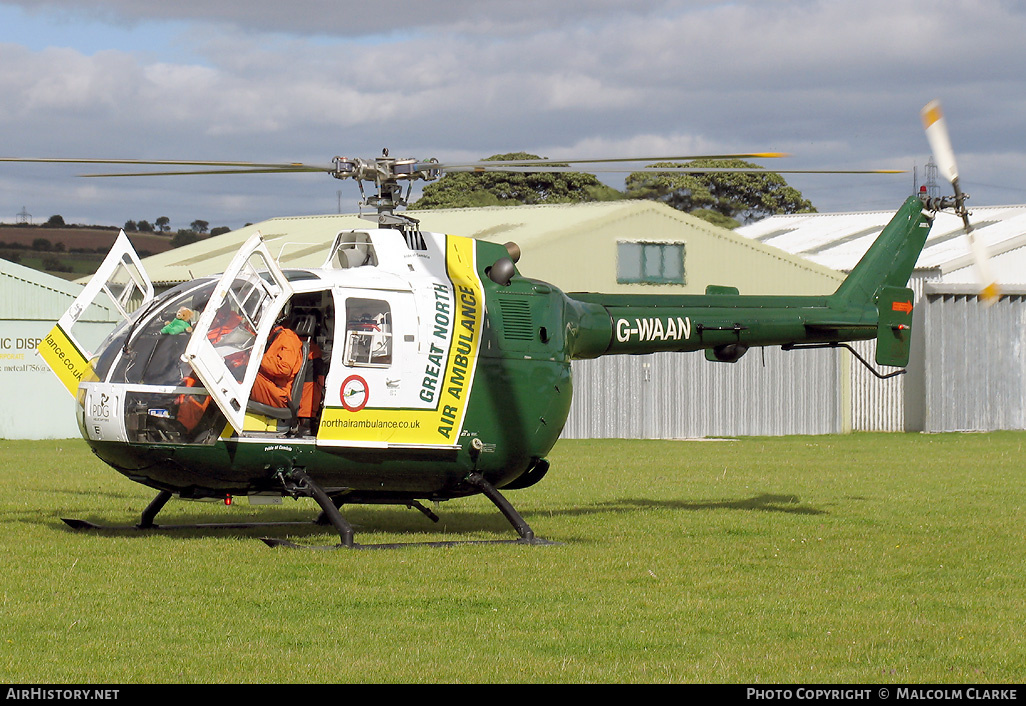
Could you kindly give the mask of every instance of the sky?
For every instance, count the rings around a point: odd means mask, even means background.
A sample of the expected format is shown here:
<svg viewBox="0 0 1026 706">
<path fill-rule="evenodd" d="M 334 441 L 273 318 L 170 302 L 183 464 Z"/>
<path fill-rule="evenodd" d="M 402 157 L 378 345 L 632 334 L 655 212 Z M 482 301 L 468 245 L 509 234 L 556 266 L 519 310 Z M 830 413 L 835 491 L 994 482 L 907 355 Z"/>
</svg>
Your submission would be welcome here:
<svg viewBox="0 0 1026 706">
<path fill-rule="evenodd" d="M 1026 204 L 1026 3 L 1009 0 L 741 0 L 730 2 L 667 0 L 394 0 L 386 4 L 329 0 L 221 2 L 217 0 L 0 0 L 0 156 L 220 160 L 327 163 L 336 155 L 375 158 L 386 147 L 392 156 L 459 162 L 517 150 L 557 159 L 781 151 L 792 155 L 771 164 L 794 169 L 904 169 L 901 175 L 806 175 L 786 177 L 822 212 L 892 210 L 924 180 L 929 151 L 918 113 L 933 98 L 942 102 L 969 205 Z M 198 219 L 232 228 L 276 216 L 356 212 L 360 196 L 356 183 L 310 174 L 83 179 L 77 175 L 100 167 L 0 163 L 0 223 L 14 223 L 27 212 L 37 224 L 58 213 L 69 223 L 116 225 L 167 216 L 176 230 Z M 602 179 L 622 189 L 622 176 Z"/>
</svg>

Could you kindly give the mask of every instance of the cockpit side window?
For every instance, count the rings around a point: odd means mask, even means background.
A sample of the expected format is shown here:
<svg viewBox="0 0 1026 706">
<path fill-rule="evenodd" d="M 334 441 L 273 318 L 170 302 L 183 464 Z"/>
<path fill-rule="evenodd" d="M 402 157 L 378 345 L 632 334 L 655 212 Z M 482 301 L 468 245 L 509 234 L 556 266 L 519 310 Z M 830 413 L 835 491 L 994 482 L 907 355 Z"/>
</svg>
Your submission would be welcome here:
<svg viewBox="0 0 1026 706">
<path fill-rule="evenodd" d="M 346 323 L 345 360 L 347 367 L 389 367 L 392 363 L 392 321 L 390 308 L 387 302 L 382 300 L 358 298 L 347 298 L 346 303 L 347 319 Z"/>
<path fill-rule="evenodd" d="M 245 319 L 248 326 L 255 329 L 257 321 L 268 297 L 266 285 L 260 278 L 254 277 L 245 278 L 241 276 L 234 281 L 224 304 L 230 305 L 233 310 Z"/>
</svg>

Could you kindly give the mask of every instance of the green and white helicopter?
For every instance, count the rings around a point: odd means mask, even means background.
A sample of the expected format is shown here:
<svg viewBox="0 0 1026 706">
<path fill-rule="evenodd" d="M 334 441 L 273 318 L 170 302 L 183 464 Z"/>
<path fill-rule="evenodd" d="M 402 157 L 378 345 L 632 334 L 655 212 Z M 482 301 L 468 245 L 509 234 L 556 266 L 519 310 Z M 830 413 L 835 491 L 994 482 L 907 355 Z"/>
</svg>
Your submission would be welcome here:
<svg viewBox="0 0 1026 706">
<path fill-rule="evenodd" d="M 278 500 L 284 496 L 313 498 L 322 510 L 317 522 L 330 524 L 339 533 L 341 547 L 360 547 L 339 507 L 354 503 L 399 503 L 438 519 L 423 503 L 484 493 L 508 519 L 522 543 L 544 543 L 500 491 L 534 486 L 550 468 L 546 457 L 564 427 L 572 399 L 571 361 L 608 355 L 703 350 L 710 361 L 734 362 L 753 346 L 820 347 L 876 338 L 876 363 L 899 367 L 908 364 L 914 294 L 906 285 L 938 209 L 954 208 L 970 227 L 939 105 L 931 104 L 923 112 L 935 157 L 955 188 L 955 198 L 909 197 L 852 272 L 831 296 L 744 296 L 732 288 L 710 286 L 705 295 L 643 295 L 568 293 L 519 273 L 517 247 L 422 231 L 415 220 L 394 211 L 406 202 L 399 184 L 457 171 L 591 171 L 599 163 L 655 160 L 537 160 L 456 164 L 389 158 L 370 160 L 336 158 L 330 166 L 233 162 L 9 159 L 5 160 L 167 165 L 161 174 L 325 171 L 335 177 L 376 185 L 377 193 L 363 201 L 377 209 L 377 227 L 325 234 L 326 250 L 321 268 L 281 269 L 257 232 L 249 239 L 222 275 L 193 280 L 156 296 L 140 260 L 123 232 L 94 277 L 40 345 L 40 353 L 77 399 L 81 433 L 98 457 L 129 478 L 159 491 L 134 528 L 157 528 L 156 515 L 171 498 Z M 291 384 L 287 407 L 273 407 L 250 400 L 264 351 L 278 324 L 286 324 L 303 343 L 302 364 Z M 75 335 L 75 324 L 92 301 L 109 299 L 125 318 L 96 350 L 88 350 Z M 170 335 L 161 331 L 182 307 L 196 313 L 189 331 Z M 98 527 L 85 521 L 65 520 L 74 528 Z M 296 546 L 285 540 L 266 539 L 270 545 Z"/>
</svg>

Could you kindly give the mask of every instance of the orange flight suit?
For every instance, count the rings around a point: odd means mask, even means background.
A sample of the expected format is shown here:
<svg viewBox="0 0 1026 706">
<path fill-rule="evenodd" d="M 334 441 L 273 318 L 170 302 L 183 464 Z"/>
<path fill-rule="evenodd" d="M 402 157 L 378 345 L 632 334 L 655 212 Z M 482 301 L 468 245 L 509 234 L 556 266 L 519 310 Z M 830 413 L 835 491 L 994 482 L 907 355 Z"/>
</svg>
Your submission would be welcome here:
<svg viewBox="0 0 1026 706">
<path fill-rule="evenodd" d="M 250 400 L 271 406 L 284 408 L 288 406 L 291 398 L 291 389 L 293 381 L 303 363 L 302 345 L 300 339 L 291 329 L 278 326 L 271 331 L 271 342 L 264 355 L 250 396 Z"/>
<path fill-rule="evenodd" d="M 177 417 L 187 431 L 192 432 L 200 421 L 212 401 L 208 395 L 180 395 L 177 400 L 179 405 Z M 227 304 L 219 310 L 207 335 L 209 341 L 213 344 L 219 343 L 222 338 L 239 327 L 245 325 L 241 316 L 229 308 Z M 236 353 L 225 358 L 225 363 L 230 368 L 235 369 L 245 362 L 244 357 Z M 191 374 L 185 377 L 181 384 L 187 387 L 199 386 L 199 381 Z"/>
<path fill-rule="evenodd" d="M 207 335 L 212 344 L 217 344 L 222 338 L 244 324 L 241 316 L 224 305 L 216 314 Z M 252 332 L 247 325 L 246 330 Z"/>
</svg>

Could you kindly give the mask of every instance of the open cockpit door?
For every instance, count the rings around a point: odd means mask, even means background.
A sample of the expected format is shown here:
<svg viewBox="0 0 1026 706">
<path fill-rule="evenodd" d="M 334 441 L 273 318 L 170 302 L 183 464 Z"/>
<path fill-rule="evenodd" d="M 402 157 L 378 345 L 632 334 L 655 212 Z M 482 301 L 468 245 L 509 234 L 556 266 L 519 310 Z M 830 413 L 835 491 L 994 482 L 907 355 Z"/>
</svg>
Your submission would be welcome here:
<svg viewBox="0 0 1026 706">
<path fill-rule="evenodd" d="M 242 434 L 250 392 L 257 374 L 268 337 L 279 315 L 294 291 L 257 232 L 249 238 L 234 258 L 217 284 L 195 327 L 183 356 L 235 430 Z"/>
<path fill-rule="evenodd" d="M 131 312 L 149 303 L 154 297 L 154 289 L 128 237 L 122 230 L 96 273 L 39 346 L 40 355 L 74 396 L 81 381 L 89 379 L 91 370 L 89 361 L 93 354 L 78 340 L 73 331 L 75 324 L 93 307 L 116 309 L 124 321 Z"/>
</svg>

